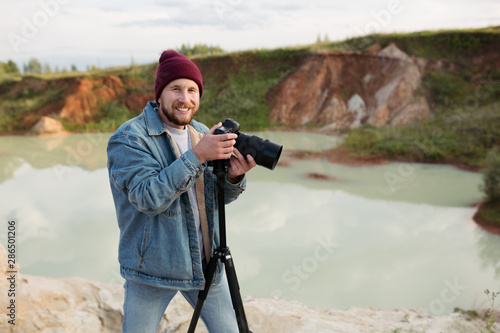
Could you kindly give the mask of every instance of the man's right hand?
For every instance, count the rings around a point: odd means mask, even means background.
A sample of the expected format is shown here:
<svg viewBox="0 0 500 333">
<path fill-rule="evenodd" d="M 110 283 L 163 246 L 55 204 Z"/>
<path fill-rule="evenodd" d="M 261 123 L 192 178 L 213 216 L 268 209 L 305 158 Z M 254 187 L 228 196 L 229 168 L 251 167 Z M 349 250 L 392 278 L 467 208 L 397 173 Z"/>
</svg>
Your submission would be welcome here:
<svg viewBox="0 0 500 333">
<path fill-rule="evenodd" d="M 228 159 L 232 156 L 234 145 L 236 142 L 237 134 L 233 133 L 221 134 L 214 134 L 215 129 L 216 129 L 222 125 L 220 121 L 219 123 L 213 126 L 202 138 L 195 147 L 192 148 L 193 152 L 195 153 L 199 160 L 202 164 L 207 161 L 214 160 L 219 160 Z"/>
</svg>

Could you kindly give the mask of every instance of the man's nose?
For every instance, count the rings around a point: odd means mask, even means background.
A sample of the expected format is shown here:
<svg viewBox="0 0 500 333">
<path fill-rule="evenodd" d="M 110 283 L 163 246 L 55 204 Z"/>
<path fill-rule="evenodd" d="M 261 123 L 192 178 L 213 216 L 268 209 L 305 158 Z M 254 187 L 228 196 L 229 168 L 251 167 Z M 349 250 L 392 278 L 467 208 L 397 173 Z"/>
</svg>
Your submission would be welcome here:
<svg viewBox="0 0 500 333">
<path fill-rule="evenodd" d="M 182 90 L 180 94 L 179 95 L 179 101 L 183 103 L 187 103 L 189 101 L 189 97 L 188 92 L 187 90 Z"/>
</svg>

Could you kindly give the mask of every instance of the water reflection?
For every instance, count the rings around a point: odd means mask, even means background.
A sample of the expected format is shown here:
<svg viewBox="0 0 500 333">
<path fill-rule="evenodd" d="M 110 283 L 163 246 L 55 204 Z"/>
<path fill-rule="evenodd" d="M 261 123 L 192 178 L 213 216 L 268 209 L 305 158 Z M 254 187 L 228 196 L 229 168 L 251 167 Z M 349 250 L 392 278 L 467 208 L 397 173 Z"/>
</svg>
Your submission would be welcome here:
<svg viewBox="0 0 500 333">
<path fill-rule="evenodd" d="M 248 189 L 243 198 L 228 206 L 228 214 L 234 219 L 229 223 L 232 234 L 229 240 L 242 282 L 242 290 L 256 297 L 268 297 L 275 294 L 287 299 L 299 299 L 322 308 L 332 307 L 341 309 L 354 305 L 376 306 L 383 308 L 404 307 L 429 309 L 449 282 L 465 287 L 455 299 L 434 312 L 438 314 L 452 311 L 454 307 L 472 308 L 484 288 L 497 283 L 490 270 L 481 268 L 481 259 L 473 249 L 477 246 L 476 232 L 482 233 L 471 220 L 474 208 L 443 207 L 399 202 L 390 202 L 363 198 L 340 191 L 316 190 L 288 184 L 258 183 Z M 263 195 L 273 199 L 261 204 Z M 493 262 L 498 263 L 500 257 L 490 257 Z M 263 276 L 267 282 L 262 284 Z"/>
<path fill-rule="evenodd" d="M 478 173 L 464 171 L 450 166 L 442 165 L 409 164 L 401 163 L 390 163 L 385 165 L 353 167 L 320 160 L 316 161 L 306 161 L 292 161 L 290 167 L 277 168 L 273 172 L 263 168 L 254 169 L 249 175 L 250 182 L 267 182 L 271 181 L 283 183 L 289 183 L 291 179 L 297 184 L 314 189 L 319 189 L 341 190 L 357 196 L 373 199 L 382 199 L 390 201 L 402 201 L 447 206 L 470 206 L 482 200 L 482 193 L 478 190 L 481 177 Z M 311 173 L 319 174 L 331 177 L 334 181 L 309 179 L 305 176 Z M 404 169 L 406 177 L 402 177 L 395 183 L 390 177 L 394 174 L 400 174 Z"/>
<path fill-rule="evenodd" d="M 26 162 L 36 169 L 51 168 L 58 165 L 65 166 L 77 166 L 87 170 L 93 170 L 107 166 L 105 152 L 110 133 L 85 133 L 62 136 L 38 137 L 34 136 L 6 136 L 0 137 L 0 157 L 2 164 L 2 182 L 11 177 L 13 172 L 22 165 L 21 160 Z M 318 151 L 336 146 L 341 141 L 339 138 L 324 136 L 312 133 L 303 133 L 299 136 L 289 133 L 257 132 L 252 134 L 276 141 L 291 149 Z"/>
<path fill-rule="evenodd" d="M 95 170 L 106 166 L 106 160 L 105 149 L 110 135 L 101 133 L 91 134 L 88 133 L 84 134 L 76 134 L 64 136 L 43 137 L 27 136 L 8 136 L 0 137 L 0 160 L 2 167 L 2 171 L 0 174 L 0 184 L 12 177 L 14 172 L 23 165 L 22 161 L 37 169 L 43 169 L 52 168 L 55 176 L 60 180 L 70 171 L 70 167 L 77 167 L 87 170 Z"/>
<path fill-rule="evenodd" d="M 482 269 L 485 270 L 492 269 L 495 273 L 496 278 L 500 280 L 500 247 L 499 236 L 484 232 L 478 232 L 478 248 L 479 254 L 482 260 Z M 500 290 L 498 283 L 496 288 Z M 497 292 L 493 287 L 491 288 Z"/>
<path fill-rule="evenodd" d="M 434 314 L 449 312 L 455 307 L 473 308 L 481 303 L 484 288 L 497 289 L 500 270 L 500 237 L 489 234 L 476 227 L 471 218 L 475 210 L 471 205 L 482 198 L 478 189 L 481 175 L 445 166 L 395 163 L 371 167 L 351 167 L 320 161 L 288 161 L 285 167 L 278 167 L 273 171 L 258 167 L 249 174 L 249 187 L 244 194 L 227 208 L 228 242 L 234 256 L 243 296 L 270 297 L 276 295 L 289 300 L 296 299 L 314 307 L 342 309 L 354 305 L 388 308 L 405 307 L 423 308 Z M 22 273 L 59 277 L 76 276 L 110 282 L 120 282 L 117 259 L 118 229 L 106 171 L 106 145 L 109 134 L 81 134 L 52 138 L 16 137 L 0 137 L 2 212 L 4 220 L 16 218 L 19 226 L 18 247 Z M 282 143 L 286 149 L 312 149 L 318 141 L 330 147 L 338 144 L 338 140 L 328 140 L 321 136 L 286 133 L 259 133 L 255 135 Z M 325 174 L 335 181 L 314 180 L 304 176 L 310 173 Z M 454 293 L 444 301 L 441 296 L 452 285 Z M 5 245 L 5 231 L 0 231 Z"/>
</svg>

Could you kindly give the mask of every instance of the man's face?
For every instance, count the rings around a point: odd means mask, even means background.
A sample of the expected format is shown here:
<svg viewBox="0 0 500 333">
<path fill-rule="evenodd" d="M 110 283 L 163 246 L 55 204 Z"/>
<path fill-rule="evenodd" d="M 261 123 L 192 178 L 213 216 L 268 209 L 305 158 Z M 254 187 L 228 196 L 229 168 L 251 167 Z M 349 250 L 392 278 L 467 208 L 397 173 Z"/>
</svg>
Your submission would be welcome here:
<svg viewBox="0 0 500 333">
<path fill-rule="evenodd" d="M 160 108 L 160 116 L 163 122 L 170 126 L 175 128 L 184 129 L 185 125 L 189 124 L 194 117 L 199 107 L 200 97 L 198 85 L 193 80 L 183 78 L 172 81 L 166 85 L 159 98 Z"/>
</svg>

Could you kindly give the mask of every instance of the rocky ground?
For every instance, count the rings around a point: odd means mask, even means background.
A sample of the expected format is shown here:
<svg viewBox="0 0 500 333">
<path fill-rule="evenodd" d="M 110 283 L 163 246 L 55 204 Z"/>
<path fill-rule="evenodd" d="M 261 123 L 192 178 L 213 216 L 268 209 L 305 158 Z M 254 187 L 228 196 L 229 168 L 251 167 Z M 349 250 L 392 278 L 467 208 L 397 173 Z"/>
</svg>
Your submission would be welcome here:
<svg viewBox="0 0 500 333">
<path fill-rule="evenodd" d="M 58 279 L 16 274 L 15 297 L 7 296 L 13 287 L 8 279 L 11 275 L 7 270 L 7 252 L 0 244 L 0 265 L 3 277 L 0 281 L 0 307 L 7 316 L 3 315 L 0 324 L 0 332 L 69 332 L 76 333 L 121 332 L 123 289 L 120 284 L 109 284 L 77 278 Z M 250 328 L 253 332 L 294 332 L 383 333 L 423 332 L 428 333 L 456 333 L 487 332 L 485 322 L 482 318 L 461 313 L 457 313 L 436 317 L 431 316 L 421 311 L 403 309 L 385 310 L 362 307 L 352 307 L 346 310 L 336 310 L 322 311 L 297 302 L 291 302 L 275 299 L 258 299 L 246 298 L 244 305 Z M 160 323 L 160 333 L 187 332 L 193 309 L 181 297 L 175 297 Z M 15 311 L 8 310 L 11 298 L 15 300 Z M 200 321 L 197 332 L 207 332 Z M 494 330 L 500 330 L 500 325 L 495 324 Z M 19 273 L 19 265 L 14 269 Z M 14 317 L 8 315 L 13 312 Z"/>
</svg>

